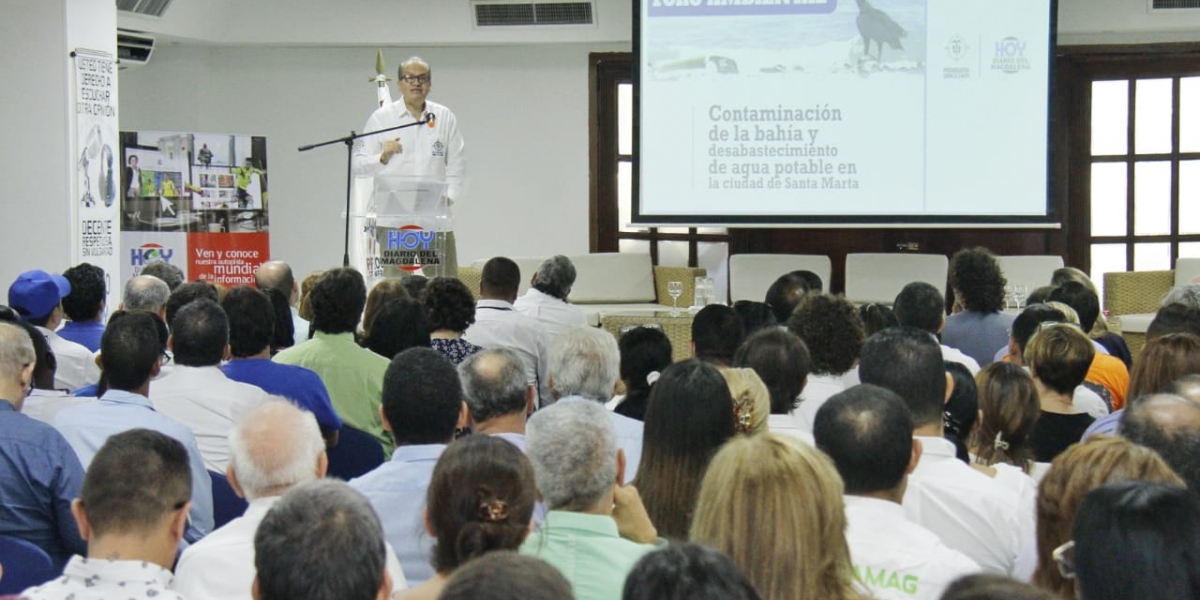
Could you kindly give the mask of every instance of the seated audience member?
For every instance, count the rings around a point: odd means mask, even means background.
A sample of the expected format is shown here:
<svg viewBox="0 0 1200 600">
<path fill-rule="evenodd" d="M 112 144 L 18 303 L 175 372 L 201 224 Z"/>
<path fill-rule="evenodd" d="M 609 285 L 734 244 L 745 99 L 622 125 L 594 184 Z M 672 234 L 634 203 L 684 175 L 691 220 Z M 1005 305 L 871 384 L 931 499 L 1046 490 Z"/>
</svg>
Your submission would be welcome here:
<svg viewBox="0 0 1200 600">
<path fill-rule="evenodd" d="M 1073 546 L 1067 553 L 1066 568 L 1073 568 L 1080 597 L 1089 600 L 1124 600 L 1132 598 L 1200 598 L 1200 496 L 1180 486 L 1139 481 L 1106 484 L 1088 493 L 1080 504 L 1074 527 Z"/>
<path fill-rule="evenodd" d="M 865 331 L 867 337 L 886 328 L 899 325 L 898 317 L 892 308 L 882 304 L 870 303 L 859 305 L 858 309 L 860 318 L 863 322 Z"/>
<path fill-rule="evenodd" d="M 1163 297 L 1160 306 L 1164 307 L 1173 304 L 1182 304 L 1200 309 L 1200 284 L 1193 283 L 1172 287 L 1170 291 Z"/>
<path fill-rule="evenodd" d="M 1048 462 L 1072 444 L 1080 440 L 1084 431 L 1096 419 L 1074 407 L 1073 392 L 1083 381 L 1094 356 L 1094 349 L 1089 339 L 1078 329 L 1068 324 L 1053 324 L 1041 328 L 1029 341 L 1024 352 L 1023 360 L 1029 367 L 1038 395 L 1040 414 L 1029 437 L 1037 462 Z"/>
<path fill-rule="evenodd" d="M 191 511 L 185 537 L 190 543 L 200 539 L 213 529 L 213 504 L 210 481 L 195 435 L 188 427 L 157 411 L 149 399 L 151 383 L 161 366 L 167 333 L 165 326 L 154 312 L 138 311 L 119 311 L 112 316 L 102 341 L 100 358 L 108 388 L 98 400 L 64 410 L 55 417 L 53 424 L 71 445 L 85 469 L 94 461 L 96 454 L 113 435 L 136 428 L 156 431 L 178 441 L 188 451 L 188 463 L 193 481 Z"/>
<path fill-rule="evenodd" d="M 324 271 L 319 270 L 312 272 L 303 279 L 300 284 L 300 299 L 297 308 L 297 313 L 301 318 L 310 323 L 310 329 L 309 334 L 306 339 L 312 338 L 311 323 L 313 316 L 311 305 L 311 292 L 316 283 L 324 273 Z"/>
<path fill-rule="evenodd" d="M 363 311 L 361 323 L 361 330 L 358 335 L 359 339 L 364 342 L 371 337 L 371 329 L 377 314 L 387 305 L 395 300 L 404 299 L 412 299 L 407 290 L 399 279 L 383 279 L 376 282 L 368 292 L 366 303 Z"/>
<path fill-rule="evenodd" d="M 906 285 L 895 298 L 893 306 L 898 325 L 909 326 L 924 330 L 936 339 L 946 325 L 945 308 L 945 300 L 941 292 L 933 285 L 923 282 L 914 282 Z M 957 362 L 966 366 L 973 376 L 979 373 L 980 367 L 976 360 L 957 349 L 939 342 L 944 361 Z"/>
<path fill-rule="evenodd" d="M 229 340 L 231 359 L 220 369 L 229 379 L 258 387 L 270 394 L 281 396 L 314 415 L 329 446 L 336 444 L 338 432 L 343 424 L 334 409 L 324 384 L 315 372 L 302 367 L 273 362 L 270 358 L 270 342 L 273 330 L 272 309 L 269 301 L 262 292 L 248 286 L 239 286 L 229 290 L 221 304 L 229 319 L 230 327 Z"/>
<path fill-rule="evenodd" d="M 586 316 L 582 309 L 569 303 L 568 299 L 576 278 L 576 269 L 566 256 L 557 255 L 541 263 L 531 282 L 531 286 L 526 293 L 513 303 L 515 310 L 538 321 L 547 339 L 552 340 L 559 334 L 569 328 L 588 324 Z"/>
<path fill-rule="evenodd" d="M 1176 303 L 1161 307 L 1147 328 L 1146 337 L 1147 341 L 1172 333 L 1189 333 L 1200 336 L 1200 307 Z"/>
<path fill-rule="evenodd" d="M 99 350 L 101 336 L 104 330 L 105 311 L 107 287 L 104 270 L 99 267 L 88 263 L 82 263 L 63 271 L 63 277 L 70 283 L 71 292 L 62 298 L 62 308 L 68 319 L 58 331 L 59 335 L 68 340 L 80 344 L 93 353 Z"/>
<path fill-rule="evenodd" d="M 522 362 L 515 352 L 506 348 L 494 348 L 470 356 L 457 367 L 463 390 L 463 396 L 468 408 L 470 428 L 473 434 L 494 436 L 503 439 L 524 450 L 527 415 L 534 411 L 534 389 L 525 382 Z"/>
<path fill-rule="evenodd" d="M 71 509 L 80 532 L 87 541 L 87 557 L 75 556 L 67 564 L 61 577 L 24 592 L 20 597 L 32 600 L 59 600 L 105 598 L 163 598 L 169 600 L 182 600 L 182 596 L 170 589 L 172 580 L 171 569 L 186 525 L 192 493 L 187 451 L 177 440 L 158 432 L 145 429 L 134 429 L 112 436 L 97 453 L 85 477 L 79 497 L 72 502 Z"/>
<path fill-rule="evenodd" d="M 386 545 L 379 518 L 366 498 L 343 482 L 331 479 L 320 479 L 291 488 L 263 517 L 254 535 L 254 566 L 256 575 L 252 588 L 253 600 L 390 600 L 394 584 L 386 566 Z"/>
<path fill-rule="evenodd" d="M 526 451 L 532 464 L 538 487 L 549 511 L 542 527 L 527 538 L 521 549 L 522 554 L 536 556 L 558 569 L 570 581 L 576 600 L 616 600 L 620 598 L 626 576 L 640 557 L 653 550 L 658 536 L 634 487 L 625 486 L 625 452 L 618 446 L 616 434 L 603 406 L 598 402 L 567 398 L 535 413 L 529 422 Z"/>
<path fill-rule="evenodd" d="M 8 304 L 26 321 L 37 327 L 46 338 L 57 360 L 54 388 L 70 391 L 98 382 L 100 374 L 92 352 L 82 345 L 64 338 L 55 332 L 63 320 L 62 299 L 71 293 L 70 283 L 63 277 L 38 270 L 23 272 L 10 286 L 8 294 Z"/>
<path fill-rule="evenodd" d="M 949 586 L 941 597 L 941 600 L 1058 600 L 1057 597 L 1028 584 L 1006 577 L 993 574 L 981 573 L 960 578 Z"/>
<path fill-rule="evenodd" d="M 1129 372 L 1125 363 L 1120 358 L 1109 356 L 1107 348 L 1097 342 L 1093 341 L 1095 352 L 1085 379 L 1102 385 L 1111 393 L 1113 404 L 1112 409 L 1119 409 L 1124 406 L 1129 380 Z M 1048 298 L 1049 301 L 1061 302 L 1071 307 L 1078 315 L 1080 327 L 1085 334 L 1089 334 L 1093 329 L 1100 316 L 1100 305 L 1096 293 L 1083 284 L 1076 282 L 1067 282 L 1055 289 Z"/>
<path fill-rule="evenodd" d="M 141 275 L 149 276 L 153 276 L 167 284 L 170 292 L 174 292 L 179 286 L 185 283 L 184 274 L 180 268 L 163 260 L 151 260 L 142 268 Z"/>
<path fill-rule="evenodd" d="M 943 364 L 946 371 L 950 376 L 952 389 L 949 399 L 945 402 L 943 417 L 944 437 L 955 445 L 956 457 L 968 465 L 972 462 L 967 444 L 978 419 L 979 408 L 977 382 L 963 363 L 944 361 Z"/>
<path fill-rule="evenodd" d="M 401 351 L 414 347 L 423 347 L 427 348 L 431 346 L 431 324 L 425 307 L 419 301 L 409 298 L 400 298 L 389 302 L 380 309 L 374 319 L 369 336 L 364 341 L 367 348 L 389 360 Z"/>
<path fill-rule="evenodd" d="M 744 332 L 747 337 L 764 328 L 773 328 L 779 325 L 770 306 L 764 303 L 747 300 L 739 300 L 733 304 L 732 308 L 742 321 Z"/>
<path fill-rule="evenodd" d="M 313 333 L 310 339 L 277 354 L 272 360 L 277 363 L 300 366 L 314 371 L 324 383 L 334 408 L 344 424 L 371 434 L 381 441 L 387 453 L 393 446 L 380 421 L 379 410 L 383 376 L 389 365 L 389 360 L 357 345 L 354 335 L 367 296 L 363 277 L 355 269 L 343 267 L 323 272 L 307 297 L 312 311 L 311 328 Z"/>
<path fill-rule="evenodd" d="M 3 307 L 4 314 L 0 315 L 0 320 L 22 328 L 26 331 L 33 345 L 35 360 L 31 380 L 32 386 L 24 400 L 20 413 L 44 423 L 52 423 L 54 416 L 64 409 L 92 401 L 92 397 L 81 397 L 54 388 L 54 378 L 57 362 L 46 338 L 35 326 L 20 319 L 9 307 Z"/>
<path fill-rule="evenodd" d="M 272 289 L 279 291 L 286 299 L 293 325 L 292 327 L 294 339 L 292 346 L 309 338 L 309 324 L 308 320 L 300 316 L 298 308 L 301 292 L 300 288 L 295 279 L 291 266 L 283 261 L 274 260 L 261 263 L 255 272 L 255 285 L 259 290 Z"/>
<path fill-rule="evenodd" d="M 487 436 L 468 436 L 449 445 L 436 463 L 426 498 L 425 527 L 429 536 L 435 539 L 431 561 L 435 575 L 422 584 L 395 596 L 396 600 L 437 600 L 453 571 L 492 551 L 517 550 L 530 532 L 537 490 L 532 467 L 523 453 L 508 442 Z"/>
<path fill-rule="evenodd" d="M 0 323 L 0 453 L 0 534 L 21 539 L 37 546 L 47 553 L 57 569 L 61 569 L 70 555 L 85 553 L 85 546 L 70 511 L 71 501 L 78 496 L 84 477 L 84 470 L 68 442 L 52 427 L 20 413 L 32 378 L 35 354 L 31 339 L 24 329 L 9 323 Z"/>
<path fill-rule="evenodd" d="M 1039 486 L 1037 505 L 1037 545 L 1038 565 L 1031 582 L 1065 600 L 1076 598 L 1073 582 L 1063 577 L 1052 555 L 1056 549 L 1071 539 L 1079 503 L 1087 492 L 1107 482 L 1134 480 L 1154 481 L 1181 484 L 1181 480 L 1155 452 L 1122 438 L 1107 436 L 1097 436 L 1069 448 L 1055 459 Z"/>
<path fill-rule="evenodd" d="M 215 303 L 220 304 L 220 295 L 217 289 L 213 284 L 202 281 L 196 281 L 182 284 L 174 289 L 169 297 L 165 306 L 166 322 L 169 328 L 173 328 L 175 317 L 183 307 L 198 300 L 209 300 Z"/>
<path fill-rule="evenodd" d="M 588 327 L 579 327 L 568 330 L 556 338 L 550 350 L 549 380 L 551 396 L 556 402 L 565 398 L 576 397 L 603 404 L 607 403 L 613 394 L 619 371 L 619 351 L 614 337 L 605 330 Z M 614 412 L 607 411 L 608 418 L 615 430 L 618 442 L 624 454 L 626 479 L 631 480 L 636 477 L 642 452 L 643 434 L 643 423 Z"/>
<path fill-rule="evenodd" d="M 801 339 L 809 350 L 812 361 L 812 367 L 796 415 L 798 425 L 804 430 L 810 432 L 817 411 L 827 398 L 846 388 L 843 377 L 857 365 L 859 353 L 866 339 L 864 326 L 858 316 L 854 305 L 843 297 L 821 294 L 811 294 L 803 297 L 788 322 L 788 330 Z"/>
<path fill-rule="evenodd" d="M 820 293 L 824 290 L 820 277 L 810 271 L 801 270 L 790 272 L 780 276 L 768 289 L 764 301 L 772 310 L 778 323 L 783 324 L 788 322 L 801 297 L 808 293 Z"/>
<path fill-rule="evenodd" d="M 271 401 L 256 408 L 230 431 L 231 458 L 226 473 L 234 492 L 250 502 L 245 514 L 233 520 L 185 550 L 175 569 L 176 576 L 172 588 L 190 600 L 249 600 L 254 579 L 254 535 L 265 515 L 290 488 L 325 476 L 327 464 L 324 442 L 313 415 L 287 402 Z M 403 587 L 404 578 L 399 565 L 389 548 L 389 572 L 396 587 Z"/>
<path fill-rule="evenodd" d="M 950 583 L 960 576 L 980 571 L 979 566 L 965 555 L 948 547 L 932 532 L 906 518 L 901 505 L 909 475 L 916 467 L 921 457 L 921 442 L 913 438 L 913 421 L 902 399 L 889 389 L 865 384 L 853 387 L 830 398 L 817 414 L 814 429 L 816 446 L 831 458 L 845 486 L 846 536 L 857 579 L 880 600 L 917 598 L 935 600 Z"/>
<path fill-rule="evenodd" d="M 644 421 L 649 396 L 662 371 L 672 363 L 672 348 L 670 340 L 660 328 L 637 326 L 623 333 L 618 344 L 620 356 L 620 379 L 624 383 L 626 394 L 615 407 L 615 412 L 635 420 Z"/>
<path fill-rule="evenodd" d="M 516 311 L 513 304 L 517 298 L 520 282 L 520 270 L 516 263 L 506 257 L 495 257 L 486 262 L 481 273 L 480 296 L 475 308 L 475 320 L 464 333 L 463 338 L 471 344 L 485 348 L 498 347 L 510 347 L 522 357 L 528 382 L 538 390 L 539 406 L 548 402 L 550 394 L 547 381 L 548 349 L 550 342 L 538 321 Z"/>
<path fill-rule="evenodd" d="M 272 310 L 271 318 L 273 323 L 273 331 L 269 346 L 271 356 L 284 349 L 294 346 L 296 342 L 296 336 L 295 325 L 286 296 L 281 292 L 273 288 L 262 288 L 258 290 L 269 299 Z M 222 298 L 222 304 L 228 295 L 228 290 Z"/>
<path fill-rule="evenodd" d="M 158 314 L 165 324 L 166 320 L 165 306 L 170 295 L 170 288 L 161 279 L 148 275 L 139 275 L 130 279 L 124 287 L 121 306 L 119 308 L 125 310 L 146 310 Z"/>
<path fill-rule="evenodd" d="M 1010 333 L 1009 345 L 1005 350 L 1008 354 L 1001 359 L 1028 369 L 1023 357 L 1024 352 L 1029 340 L 1044 323 L 1069 323 L 1078 318 L 1069 306 L 1056 303 L 1060 308 L 1045 304 L 1028 305 L 1014 320 Z M 1072 403 L 1075 408 L 1096 418 L 1109 414 L 1113 395 L 1104 386 L 1086 380 L 1073 391 Z"/>
<path fill-rule="evenodd" d="M 767 433 L 754 436 L 738 436 L 725 445 L 713 458 L 703 480 L 689 539 L 725 553 L 740 567 L 764 600 L 841 600 L 865 598 L 856 589 L 852 562 L 845 534 L 846 524 L 842 496 L 842 484 L 831 461 L 817 449 L 787 437 Z"/>
<path fill-rule="evenodd" d="M 174 366 L 169 374 L 155 381 L 150 397 L 156 410 L 191 429 L 195 435 L 206 467 L 212 471 L 223 472 L 229 460 L 228 431 L 254 407 L 266 400 L 267 394 L 259 387 L 230 379 L 220 369 L 220 362 L 229 357 L 229 321 L 223 309 L 213 301 L 202 299 L 183 306 L 174 317 L 168 342 L 174 353 Z"/>
<path fill-rule="evenodd" d="M 1051 285 L 1047 285 L 1045 286 L 1041 286 L 1031 290 L 1025 300 L 1026 307 L 1044 303 L 1046 302 L 1050 294 L 1055 288 L 1057 286 Z"/>
<path fill-rule="evenodd" d="M 677 542 L 643 556 L 634 567 L 626 580 L 622 600 L 759 600 L 759 595 L 745 575 L 729 557 L 716 550 L 697 544 L 685 542 Z"/>
<path fill-rule="evenodd" d="M 440 596 L 440 600 L 574 600 L 570 583 L 559 571 L 542 560 L 505 551 L 496 551 L 488 554 L 455 571 L 449 580 Z"/>
<path fill-rule="evenodd" d="M 710 460 L 723 443 L 735 435 L 735 422 L 732 399 L 725 381 L 714 367 L 698 360 L 689 360 L 669 366 L 654 387 L 647 410 L 641 462 L 634 485 L 638 489 L 651 520 L 663 538 L 686 540 L 701 480 Z"/>
<path fill-rule="evenodd" d="M 427 310 L 431 328 L 431 347 L 444 355 L 457 365 L 462 363 L 470 355 L 480 352 L 482 348 L 462 339 L 463 333 L 475 322 L 475 301 L 470 291 L 462 281 L 449 277 L 436 277 L 429 281 L 420 297 Z"/>
<path fill-rule="evenodd" d="M 766 328 L 752 335 L 743 342 L 734 357 L 734 366 L 753 369 L 768 388 L 770 399 L 770 414 L 768 418 L 769 431 L 793 436 L 811 444 L 811 435 L 799 427 L 793 414 L 807 381 L 812 361 L 806 346 L 794 333 L 776 328 Z"/>
<path fill-rule="evenodd" d="M 1091 338 L 1104 347 L 1106 353 L 1118 358 L 1126 365 L 1127 369 L 1132 367 L 1132 356 L 1128 347 L 1122 336 L 1109 330 L 1107 320 L 1101 310 L 1089 334 Z M 1051 287 L 1043 301 L 1048 300 L 1051 291 L 1070 282 L 1081 284 L 1093 295 L 1099 300 L 1099 291 L 1094 282 L 1081 270 L 1073 267 L 1062 267 L 1054 271 L 1051 278 Z M 1027 301 L 1027 305 L 1033 303 L 1032 298 Z"/>
<path fill-rule="evenodd" d="M 1175 380 L 1193 374 L 1200 374 L 1200 336 L 1189 333 L 1164 333 L 1149 338 L 1141 352 L 1131 374 L 1130 388 L 1128 396 L 1130 405 L 1136 403 L 1140 397 L 1157 393 L 1178 393 L 1169 389 Z M 1115 434 L 1124 414 L 1123 409 L 1095 421 L 1084 433 L 1085 437 L 1097 434 Z M 1160 309 L 1158 316 L 1162 316 L 1168 308 Z"/>
<path fill-rule="evenodd" d="M 974 463 L 982 467 L 984 472 L 994 477 L 1012 468 L 1032 477 L 1035 471 L 1035 464 L 1031 435 L 1041 411 L 1037 389 L 1031 377 L 1021 368 L 1010 363 L 996 362 L 983 369 L 977 377 L 979 416 L 970 441 L 971 453 L 974 457 Z M 1044 467 L 1037 471 L 1044 475 Z"/>
<path fill-rule="evenodd" d="M 863 347 L 859 372 L 862 381 L 889 389 L 901 396 L 913 417 L 915 439 L 921 442 L 923 450 L 921 460 L 909 478 L 903 501 L 908 518 L 934 532 L 950 547 L 965 554 L 987 571 L 1023 577 L 1033 568 L 1032 556 L 1022 556 L 1025 543 L 1032 545 L 1034 527 L 1032 505 L 1024 505 L 1023 500 L 1032 502 L 1033 494 L 1013 494 L 1012 490 L 956 459 L 954 445 L 943 437 L 943 404 L 947 397 L 947 376 L 938 344 L 924 331 L 908 327 L 890 328 L 871 337 Z"/>
<path fill-rule="evenodd" d="M 400 280 L 412 298 L 421 298 L 428 284 L 431 280 L 421 275 L 410 275 L 403 276 Z"/>
<path fill-rule="evenodd" d="M 1013 316 L 1002 312 L 1007 281 L 992 253 L 985 248 L 978 247 L 957 251 L 951 259 L 949 269 L 949 280 L 956 302 L 963 310 L 955 312 L 947 318 L 942 333 L 942 343 L 960 350 L 982 366 L 992 362 L 996 350 L 1006 344 Z"/>
<path fill-rule="evenodd" d="M 385 536 L 395 549 L 409 583 L 416 585 L 429 579 L 435 574 L 428 563 L 433 540 L 426 534 L 422 520 L 426 494 L 436 461 L 454 438 L 455 430 L 465 425 L 466 419 L 461 383 L 453 365 L 439 353 L 428 348 L 411 348 L 395 356 L 387 368 L 383 381 L 382 422 L 395 441 L 396 448 L 389 461 L 363 476 L 350 481 L 351 486 L 364 494 L 382 517 Z"/>
<path fill-rule="evenodd" d="M 1128 408 L 1120 426 L 1119 433 L 1131 441 L 1156 451 L 1184 481 L 1190 489 L 1200 490 L 1200 402 L 1171 394 L 1155 394 L 1142 397 Z"/>
<path fill-rule="evenodd" d="M 745 337 L 741 320 L 733 309 L 723 305 L 713 304 L 705 307 L 696 314 L 691 325 L 691 347 L 693 357 L 715 366 L 726 380 L 733 400 L 734 410 L 738 418 L 737 427 L 739 433 L 754 433 L 765 429 L 770 409 L 770 395 L 765 385 L 752 369 L 731 367 L 734 355 Z"/>
</svg>

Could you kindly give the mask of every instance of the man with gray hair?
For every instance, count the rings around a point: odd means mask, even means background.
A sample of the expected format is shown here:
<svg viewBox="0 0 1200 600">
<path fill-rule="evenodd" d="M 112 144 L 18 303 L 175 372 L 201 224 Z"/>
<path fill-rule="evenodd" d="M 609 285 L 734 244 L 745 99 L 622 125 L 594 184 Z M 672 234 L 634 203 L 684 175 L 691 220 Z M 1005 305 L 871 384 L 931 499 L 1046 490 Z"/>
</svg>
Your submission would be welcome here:
<svg viewBox="0 0 1200 600">
<path fill-rule="evenodd" d="M 1182 478 L 1190 489 L 1195 490 L 1200 486 L 1200 403 L 1185 396 L 1171 393 L 1149 395 L 1132 401 L 1126 408 L 1119 427 L 1120 435 L 1135 443 L 1148 447 L 1158 452 L 1167 463 Z M 1172 384 L 1171 390 L 1190 392 L 1187 388 L 1190 384 L 1184 380 Z"/>
<path fill-rule="evenodd" d="M 264 517 L 255 534 L 254 541 L 256 577 L 252 586 L 252 595 L 255 600 L 389 600 L 394 584 L 386 568 L 386 548 L 379 518 L 365 497 L 343 482 L 328 478 L 299 485 L 287 492 Z"/>
<path fill-rule="evenodd" d="M 166 317 L 165 310 L 167 301 L 170 295 L 170 289 L 164 281 L 154 276 L 148 275 L 139 275 L 129 279 L 124 288 L 122 305 L 118 308 L 125 310 L 146 310 L 158 314 L 165 323 Z"/>
<path fill-rule="evenodd" d="M 605 330 L 583 326 L 569 329 L 555 339 L 549 352 L 548 383 L 551 397 L 556 401 L 570 397 L 577 397 L 605 404 L 612 398 L 619 375 L 620 357 L 618 346 L 614 337 Z M 643 422 L 609 411 L 608 415 L 627 461 L 627 480 L 632 480 L 636 475 L 642 451 Z"/>
<path fill-rule="evenodd" d="M 567 302 L 576 278 L 576 270 L 570 259 L 562 255 L 557 255 L 541 263 L 531 282 L 531 286 L 524 295 L 514 302 L 514 308 L 519 312 L 537 320 L 541 325 L 547 339 L 552 339 L 567 329 L 581 325 L 587 325 L 587 319 L 582 309 Z"/>
<path fill-rule="evenodd" d="M 1200 308 L 1200 282 L 1192 283 L 1173 287 L 1164 297 L 1160 306 L 1165 307 L 1174 304 L 1182 304 L 1194 308 Z"/>
<path fill-rule="evenodd" d="M 463 393 L 468 409 L 470 426 L 473 434 L 492 435 L 503 439 L 524 450 L 527 415 L 533 411 L 536 394 L 532 386 L 526 383 L 523 364 L 519 355 L 509 348 L 493 348 L 472 355 L 457 367 L 463 387 Z"/>
<path fill-rule="evenodd" d="M 173 291 L 185 282 L 184 275 L 181 269 L 177 266 L 169 263 L 164 260 L 152 260 L 145 265 L 140 273 L 141 275 L 154 276 L 167 284 L 170 291 Z"/>
<path fill-rule="evenodd" d="M 268 512 L 290 488 L 325 477 L 328 463 L 324 443 L 314 415 L 277 396 L 272 396 L 270 401 L 249 412 L 229 433 L 231 455 L 226 474 L 234 492 L 250 501 L 245 513 L 185 550 L 176 567 L 173 588 L 190 600 L 250 600 L 250 591 L 255 575 L 254 535 Z M 399 564 L 393 553 L 388 553 L 388 568 L 393 581 L 405 582 Z"/>
<path fill-rule="evenodd" d="M 557 567 L 571 583 L 577 600 L 609 600 L 620 598 L 626 576 L 640 558 L 653 549 L 658 537 L 635 488 L 625 485 L 625 454 L 618 446 L 616 433 L 605 417 L 607 413 L 602 404 L 582 399 L 565 399 L 538 412 L 530 419 L 527 438 L 527 454 L 531 462 L 539 489 L 549 511 L 544 526 L 527 538 L 520 553 L 536 556 Z"/>
</svg>

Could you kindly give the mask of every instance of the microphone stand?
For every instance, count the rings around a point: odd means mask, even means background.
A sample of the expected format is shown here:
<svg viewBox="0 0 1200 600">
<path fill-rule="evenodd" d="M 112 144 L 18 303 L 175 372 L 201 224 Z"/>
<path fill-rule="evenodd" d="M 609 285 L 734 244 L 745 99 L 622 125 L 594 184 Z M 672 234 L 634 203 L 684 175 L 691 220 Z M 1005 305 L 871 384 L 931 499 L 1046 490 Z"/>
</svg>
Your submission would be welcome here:
<svg viewBox="0 0 1200 600">
<path fill-rule="evenodd" d="M 352 169 L 353 143 L 358 139 L 388 132 L 426 124 L 434 122 L 433 113 L 426 113 L 423 120 L 388 128 L 360 133 L 356 133 L 352 130 L 348 136 L 338 138 L 318 143 L 301 146 L 297 151 L 302 152 L 338 143 L 344 143 L 347 151 L 346 184 L 346 221 L 344 235 L 343 267 L 351 266 L 348 253 L 351 221 L 351 193 L 353 173 Z"/>
</svg>

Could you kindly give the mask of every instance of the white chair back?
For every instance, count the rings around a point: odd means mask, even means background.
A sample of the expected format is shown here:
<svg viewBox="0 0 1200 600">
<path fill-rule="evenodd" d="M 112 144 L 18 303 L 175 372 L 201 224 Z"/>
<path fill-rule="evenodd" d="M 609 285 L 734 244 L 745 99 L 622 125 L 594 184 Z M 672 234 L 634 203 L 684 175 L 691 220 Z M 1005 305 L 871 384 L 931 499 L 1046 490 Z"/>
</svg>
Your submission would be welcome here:
<svg viewBox="0 0 1200 600">
<path fill-rule="evenodd" d="M 945 255 L 894 253 L 851 253 L 846 256 L 845 271 L 846 276 L 845 295 L 849 300 L 858 303 L 874 302 L 891 305 L 896 296 L 909 282 L 920 281 L 933 285 L 945 294 L 948 268 L 948 259 Z"/>
<path fill-rule="evenodd" d="M 820 255 L 774 254 L 737 254 L 729 257 L 730 298 L 732 302 L 742 300 L 763 301 L 767 291 L 777 278 L 786 273 L 798 270 L 808 270 L 818 275 L 828 291 L 831 274 L 831 262 L 828 256 Z"/>
</svg>

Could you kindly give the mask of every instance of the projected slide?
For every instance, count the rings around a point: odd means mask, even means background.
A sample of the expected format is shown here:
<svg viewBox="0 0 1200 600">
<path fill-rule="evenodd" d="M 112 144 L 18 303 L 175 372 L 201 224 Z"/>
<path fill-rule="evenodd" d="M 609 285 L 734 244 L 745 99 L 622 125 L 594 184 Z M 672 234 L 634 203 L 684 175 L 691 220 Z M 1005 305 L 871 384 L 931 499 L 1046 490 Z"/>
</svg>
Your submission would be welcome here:
<svg viewBox="0 0 1200 600">
<path fill-rule="evenodd" d="M 988 220 L 1045 216 L 1047 203 L 1047 121 L 1051 2 L 1044 0 L 642 0 L 639 27 L 639 220 L 690 218 L 697 221 L 775 220 L 850 221 L 887 217 L 924 223 L 942 217 Z"/>
</svg>

